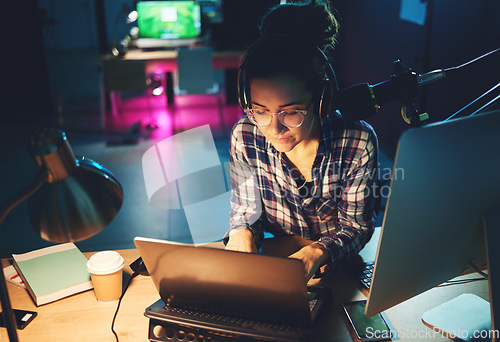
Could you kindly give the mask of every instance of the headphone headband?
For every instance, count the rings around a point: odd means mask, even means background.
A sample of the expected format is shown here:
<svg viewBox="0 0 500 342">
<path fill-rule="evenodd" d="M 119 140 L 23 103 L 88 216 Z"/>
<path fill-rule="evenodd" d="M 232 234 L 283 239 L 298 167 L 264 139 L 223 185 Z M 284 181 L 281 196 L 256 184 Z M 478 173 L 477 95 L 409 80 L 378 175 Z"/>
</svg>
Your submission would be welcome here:
<svg viewBox="0 0 500 342">
<path fill-rule="evenodd" d="M 250 107 L 249 98 L 250 100 L 249 89 L 246 78 L 246 67 L 248 56 L 256 49 L 260 46 L 266 43 L 274 40 L 281 41 L 289 40 L 295 43 L 301 39 L 293 35 L 282 34 L 272 34 L 263 36 L 252 43 L 248 48 L 242 58 L 237 77 L 239 107 L 244 110 Z M 316 55 L 324 66 L 325 74 L 328 76 L 323 80 L 324 85 L 322 88 L 317 108 L 320 115 L 326 111 L 331 111 L 331 104 L 335 95 L 338 91 L 338 87 L 336 77 L 333 69 L 325 53 L 318 46 L 314 46 L 306 41 L 302 41 L 301 44 L 310 45 Z"/>
</svg>

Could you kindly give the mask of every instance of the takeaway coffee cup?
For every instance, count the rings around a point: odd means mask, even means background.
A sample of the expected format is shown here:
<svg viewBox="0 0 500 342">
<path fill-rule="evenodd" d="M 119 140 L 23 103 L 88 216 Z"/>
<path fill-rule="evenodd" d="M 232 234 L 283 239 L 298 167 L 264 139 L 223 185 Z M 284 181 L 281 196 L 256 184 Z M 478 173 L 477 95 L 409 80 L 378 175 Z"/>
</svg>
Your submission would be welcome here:
<svg viewBox="0 0 500 342">
<path fill-rule="evenodd" d="M 124 259 L 120 254 L 114 251 L 102 251 L 91 256 L 87 263 L 87 269 L 91 276 L 95 295 L 97 300 L 102 303 L 108 303 L 116 301 L 119 299 L 122 293 L 122 271 L 124 264 Z"/>
</svg>

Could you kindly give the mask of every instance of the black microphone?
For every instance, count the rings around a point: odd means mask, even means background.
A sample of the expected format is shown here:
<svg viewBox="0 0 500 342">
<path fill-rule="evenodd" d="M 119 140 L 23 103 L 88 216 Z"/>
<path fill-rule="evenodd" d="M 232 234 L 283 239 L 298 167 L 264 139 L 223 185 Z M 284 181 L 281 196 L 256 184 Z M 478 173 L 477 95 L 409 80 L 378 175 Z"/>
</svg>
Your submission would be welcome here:
<svg viewBox="0 0 500 342">
<path fill-rule="evenodd" d="M 419 88 L 447 77 L 447 70 L 439 69 L 420 75 L 408 69 L 394 75 L 388 80 L 372 85 L 365 83 L 356 84 L 341 91 L 337 96 L 335 102 L 335 109 L 339 110 L 344 118 L 350 121 L 354 121 L 363 120 L 376 114 L 381 105 L 391 101 L 398 100 L 402 102 L 414 101 L 418 93 Z M 397 61 L 394 63 L 401 63 Z"/>
</svg>

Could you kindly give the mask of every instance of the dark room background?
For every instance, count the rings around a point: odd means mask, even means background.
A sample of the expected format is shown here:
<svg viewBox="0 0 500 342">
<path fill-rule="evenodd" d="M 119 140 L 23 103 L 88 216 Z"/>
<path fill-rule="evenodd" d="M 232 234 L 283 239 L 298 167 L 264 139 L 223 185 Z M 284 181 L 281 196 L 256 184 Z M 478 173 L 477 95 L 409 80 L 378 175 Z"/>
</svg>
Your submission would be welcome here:
<svg viewBox="0 0 500 342">
<path fill-rule="evenodd" d="M 92 155 L 111 170 L 123 174 L 121 179 L 135 195 L 126 196 L 125 210 L 104 233 L 81 244 L 84 251 L 102 248 L 130 248 L 132 236 L 145 225 L 152 229 L 151 236 L 184 241 L 188 231 L 184 215 L 180 210 L 160 211 L 150 205 L 146 198 L 140 161 L 147 145 L 152 141 L 143 141 L 145 145 L 106 146 L 99 123 L 102 85 L 102 55 L 108 55 L 114 42 L 125 36 L 130 28 L 125 21 L 126 12 L 134 7 L 134 0 L 21 0 L 4 3 L 2 54 L 0 132 L 0 161 L 1 165 L 0 200 L 1 204 L 33 178 L 35 170 L 24 145 L 34 128 L 60 125 L 67 133 L 76 152 Z M 500 47 L 500 1 L 496 0 L 347 0 L 331 0 L 340 22 L 340 32 L 337 46 L 332 55 L 332 61 L 341 89 L 363 82 L 373 85 L 391 78 L 396 59 L 419 73 L 460 65 Z M 417 103 L 419 110 L 429 113 L 429 122 L 438 122 L 450 116 L 500 82 L 500 52 L 471 65 L 452 76 L 423 88 Z M 243 51 L 257 36 L 256 23 L 269 7 L 277 4 L 280 0 L 221 0 L 221 20 L 207 27 L 215 49 Z M 399 136 L 410 127 L 401 118 L 399 101 L 384 104 L 377 114 L 366 119 L 377 132 L 385 160 L 391 167 Z M 41 239 L 33 233 L 28 221 L 27 203 L 23 203 L 3 224 L 0 248 L 3 256 L 40 247 Z M 427 25 L 400 17 L 401 11 L 409 3 L 427 6 Z M 462 116 L 471 113 L 498 95 L 498 89 L 463 112 Z M 219 141 L 222 151 L 227 154 L 227 139 Z M 500 109 L 498 102 L 487 110 Z"/>
<path fill-rule="evenodd" d="M 134 1 L 88 0 L 25 0 L 8 2 L 4 24 L 7 30 L 2 45 L 4 60 L 3 66 L 2 123 L 43 123 L 53 120 L 59 114 L 67 115 L 93 109 L 98 105 L 100 93 L 100 55 L 107 52 L 113 43 L 128 33 L 124 12 L 134 6 Z M 457 66 L 500 46 L 500 2 L 496 0 L 443 0 L 430 2 L 433 6 L 427 13 L 431 18 L 429 27 L 399 18 L 403 0 L 357 0 L 341 1 L 331 0 L 342 26 L 333 62 L 341 88 L 362 82 L 373 84 L 387 80 L 393 72 L 393 62 L 398 59 L 418 73 L 422 73 L 438 68 Z M 496 84 L 500 78 L 499 56 L 494 56 L 470 67 L 453 77 L 425 87 L 425 100 L 419 108 L 429 113 L 431 122 L 442 120 L 461 108 Z M 256 22 L 266 9 L 279 2 L 268 0 L 222 0 L 222 21 L 210 27 L 214 46 L 219 49 L 244 49 L 256 36 Z M 401 120 L 399 103 L 389 103 L 377 115 L 368 120 L 375 128 L 382 144 L 394 149 L 401 132 L 409 127 Z"/>
</svg>

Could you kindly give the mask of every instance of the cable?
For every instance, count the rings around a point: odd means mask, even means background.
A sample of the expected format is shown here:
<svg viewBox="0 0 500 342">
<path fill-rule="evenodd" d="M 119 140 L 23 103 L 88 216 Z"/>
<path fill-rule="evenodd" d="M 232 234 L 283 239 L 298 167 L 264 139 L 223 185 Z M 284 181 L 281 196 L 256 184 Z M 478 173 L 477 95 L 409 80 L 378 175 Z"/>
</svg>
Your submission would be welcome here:
<svg viewBox="0 0 500 342">
<path fill-rule="evenodd" d="M 447 281 L 440 285 L 436 286 L 437 287 L 443 287 L 447 286 L 454 285 L 471 282 L 478 281 L 487 280 L 487 278 L 486 278 L 480 277 L 482 278 L 469 278 L 457 280 L 451 280 Z"/>
<path fill-rule="evenodd" d="M 483 58 L 498 52 L 500 51 L 500 48 L 496 48 L 498 49 L 493 50 L 474 59 L 462 64 L 458 66 L 447 68 L 443 70 L 445 74 L 446 73 L 451 71 L 455 71 L 475 62 Z M 488 94 L 495 89 L 500 86 L 500 82 L 498 84 L 476 99 L 443 121 L 447 121 L 451 119 L 460 113 Z M 470 116 L 477 114 L 479 111 L 485 108 L 494 102 L 499 98 L 497 96 L 496 98 L 485 105 L 471 115 Z"/>
<path fill-rule="evenodd" d="M 480 269 L 474 262 L 471 261 L 468 263 L 471 268 L 479 274 L 485 279 L 488 279 L 488 274 L 487 274 Z"/>
<path fill-rule="evenodd" d="M 487 56 L 500 51 L 500 48 L 496 48 L 498 49 L 493 50 L 478 57 L 474 59 L 462 64 L 458 66 L 452 67 L 443 70 L 446 72 L 451 71 L 453 71 L 459 69 L 475 62 Z"/>
<path fill-rule="evenodd" d="M 140 274 L 138 272 L 134 272 L 128 280 L 128 281 L 119 299 L 118 303 L 112 322 L 111 326 L 111 330 L 115 337 L 117 342 L 119 342 L 119 339 L 117 334 L 114 329 L 114 326 L 115 322 L 121 303 L 122 300 L 133 278 L 134 278 Z"/>
<path fill-rule="evenodd" d="M 478 278 L 468 278 L 456 280 L 451 280 L 447 281 L 442 284 L 437 286 L 437 287 L 441 287 L 458 284 L 471 282 L 483 280 L 488 280 L 488 274 L 484 273 L 480 268 L 471 261 L 469 261 L 468 265 L 477 273 L 482 277 Z"/>
<path fill-rule="evenodd" d="M 472 116 L 475 115 L 492 104 L 498 100 L 500 99 L 500 95 L 499 95 L 494 98 L 494 99 L 490 101 L 486 104 L 468 116 Z"/>
<path fill-rule="evenodd" d="M 500 86 L 500 83 L 499 83 L 493 87 L 483 94 L 461 109 L 443 121 L 448 121 L 475 103 L 494 90 Z M 488 103 L 487 105 L 491 104 L 492 103 Z M 483 109 L 484 105 L 483 107 L 479 110 Z M 492 100 L 495 101 L 496 99 Z"/>
</svg>

